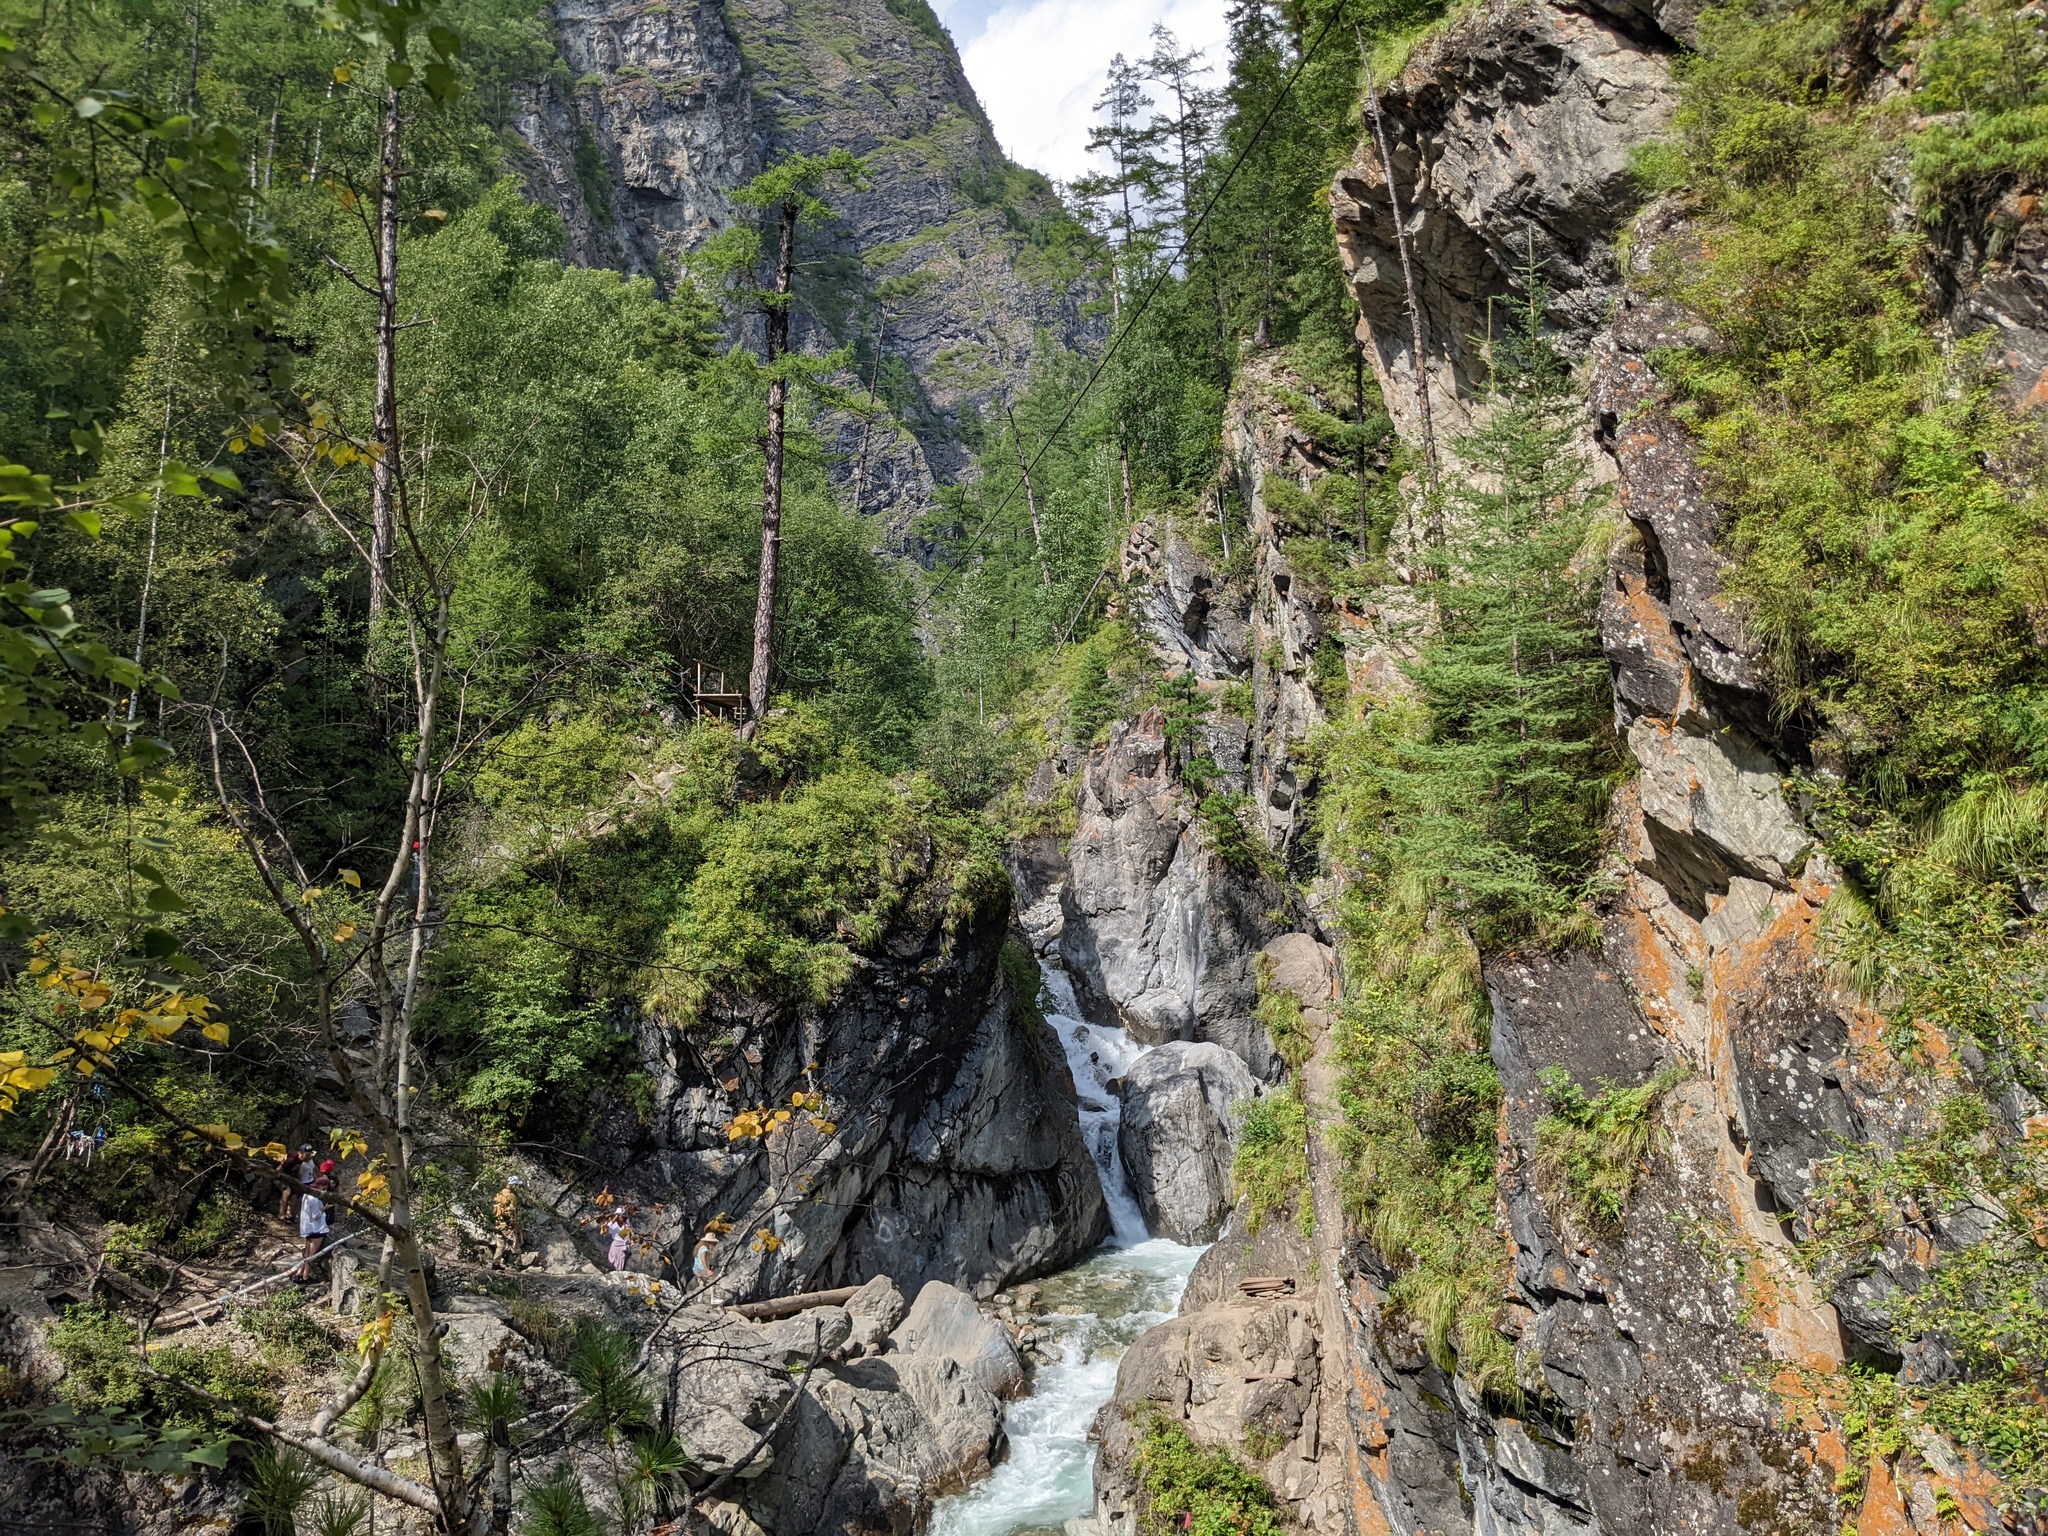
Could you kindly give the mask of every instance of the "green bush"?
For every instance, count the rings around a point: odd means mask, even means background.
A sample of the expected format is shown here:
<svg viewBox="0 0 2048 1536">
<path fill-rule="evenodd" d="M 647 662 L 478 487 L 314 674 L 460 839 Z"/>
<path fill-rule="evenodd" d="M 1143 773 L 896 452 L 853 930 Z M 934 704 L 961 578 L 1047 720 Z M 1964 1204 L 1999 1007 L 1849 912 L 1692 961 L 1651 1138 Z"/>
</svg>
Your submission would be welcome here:
<svg viewBox="0 0 2048 1536">
<path fill-rule="evenodd" d="M 1599 1092 L 1589 1096 L 1560 1065 L 1547 1068 L 1539 1075 L 1548 1108 L 1536 1123 L 1539 1170 L 1552 1184 L 1566 1207 L 1590 1226 L 1608 1236 L 1619 1236 L 1633 1187 L 1660 1143 L 1662 1102 L 1666 1094 L 1689 1073 L 1681 1064 L 1665 1067 L 1648 1082 L 1627 1089 L 1604 1079 Z"/>
<path fill-rule="evenodd" d="M 1155 1412 L 1144 1425 L 1133 1464 L 1141 1493 L 1139 1529 L 1143 1536 L 1169 1536 L 1186 1531 L 1191 1536 L 1284 1536 L 1289 1529 L 1270 1486 L 1225 1449 L 1199 1447 L 1179 1421 Z"/>
<path fill-rule="evenodd" d="M 330 1329 L 307 1312 L 308 1296 L 303 1292 L 288 1290 L 256 1304 L 239 1306 L 233 1315 L 236 1327 L 257 1341 L 263 1360 L 274 1369 L 301 1373 L 323 1369 L 332 1363 L 342 1342 Z"/>
<path fill-rule="evenodd" d="M 193 1426 L 231 1432 L 239 1422 L 232 1413 L 208 1407 L 200 1398 L 143 1375 L 135 1327 L 118 1314 L 100 1307 L 72 1306 L 52 1333 L 51 1344 L 67 1370 L 59 1389 L 65 1401 L 81 1411 L 101 1411 L 163 1427 Z M 272 1417 L 278 1410 L 277 1382 L 267 1367 L 243 1357 L 227 1344 L 172 1345 L 153 1352 L 149 1363 L 160 1373 L 185 1379 L 246 1413 Z"/>
<path fill-rule="evenodd" d="M 1233 1169 L 1235 1195 L 1249 1204 L 1249 1230 L 1256 1232 L 1268 1214 L 1293 1210 L 1304 1236 L 1312 1232 L 1314 1217 L 1308 1182 L 1306 1109 L 1296 1088 L 1291 1084 L 1247 1101 L 1243 1108 Z"/>
</svg>

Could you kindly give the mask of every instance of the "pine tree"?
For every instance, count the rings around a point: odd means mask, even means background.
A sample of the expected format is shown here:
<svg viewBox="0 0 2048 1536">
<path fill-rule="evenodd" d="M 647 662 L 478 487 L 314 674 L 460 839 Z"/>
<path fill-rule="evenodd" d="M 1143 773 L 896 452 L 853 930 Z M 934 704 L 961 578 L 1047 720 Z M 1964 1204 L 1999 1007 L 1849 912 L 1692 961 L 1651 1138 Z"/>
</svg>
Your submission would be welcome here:
<svg viewBox="0 0 2048 1536">
<path fill-rule="evenodd" d="M 1503 356 L 1481 426 L 1457 443 L 1458 474 L 1449 488 L 1443 566 L 1431 586 L 1438 626 L 1407 671 L 1428 711 L 1428 729 L 1397 751 L 1387 777 L 1400 813 L 1402 862 L 1440 881 L 1485 948 L 1557 932 L 1578 910 L 1599 845 L 1601 813 L 1615 774 L 1609 681 L 1594 619 L 1601 562 L 1581 556 L 1603 501 L 1573 443 L 1573 400 L 1564 366 L 1541 336 L 1541 295 L 1531 293 L 1520 334 L 1497 349 Z"/>
</svg>

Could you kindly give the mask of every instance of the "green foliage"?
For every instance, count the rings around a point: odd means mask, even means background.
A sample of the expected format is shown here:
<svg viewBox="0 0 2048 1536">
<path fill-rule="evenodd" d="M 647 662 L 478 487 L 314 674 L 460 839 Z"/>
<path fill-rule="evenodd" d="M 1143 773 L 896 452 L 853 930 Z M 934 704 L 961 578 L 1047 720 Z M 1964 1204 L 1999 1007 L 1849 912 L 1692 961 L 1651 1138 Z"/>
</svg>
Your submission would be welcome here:
<svg viewBox="0 0 2048 1536">
<path fill-rule="evenodd" d="M 952 48 L 951 38 L 927 0 L 885 0 L 885 5 L 890 14 L 911 27 L 914 33 L 950 52 Z"/>
<path fill-rule="evenodd" d="M 525 1338 L 539 1347 L 543 1354 L 550 1362 L 558 1365 L 565 1361 L 575 1337 L 574 1327 L 559 1314 L 542 1302 L 521 1296 L 511 1298 L 507 1305 L 509 1318 L 514 1328 Z"/>
<path fill-rule="evenodd" d="M 301 1518 L 304 1528 L 304 1536 L 364 1536 L 368 1522 L 370 1495 L 366 1492 L 359 1498 L 350 1498 L 330 1493 L 322 1495 Z"/>
<path fill-rule="evenodd" d="M 302 1373 L 321 1370 L 332 1364 L 341 1341 L 329 1328 L 308 1314 L 306 1294 L 286 1291 L 258 1304 L 239 1307 L 233 1316 L 236 1327 L 256 1340 L 264 1362 L 281 1373 Z"/>
<path fill-rule="evenodd" d="M 508 1370 L 499 1370 L 485 1377 L 464 1394 L 463 1415 L 468 1424 L 480 1433 L 488 1435 L 495 1420 L 503 1419 L 509 1422 L 515 1421 L 521 1416 L 522 1400 L 521 1381 L 517 1374 Z"/>
<path fill-rule="evenodd" d="M 1464 472 L 1451 481 L 1440 577 L 1433 585 L 1437 625 L 1406 670 L 1420 697 L 1427 729 L 1412 736 L 1389 733 L 1382 782 L 1393 815 L 1390 854 L 1401 867 L 1436 882 L 1484 949 L 1532 938 L 1554 941 L 1579 926 L 1608 792 L 1618 773 L 1608 675 L 1595 624 L 1597 562 L 1579 559 L 1601 501 L 1585 489 L 1583 461 L 1570 449 L 1571 405 L 1559 363 L 1542 349 L 1534 300 L 1527 318 L 1527 361 L 1503 377 L 1485 423 L 1455 448 Z"/>
<path fill-rule="evenodd" d="M 617 1478 L 616 1487 L 621 1517 L 628 1530 L 673 1517 L 681 1501 L 679 1496 L 687 1492 L 686 1476 L 700 1468 L 680 1442 L 666 1432 L 652 1431 L 632 1437 L 626 1448 L 626 1461 Z"/>
<path fill-rule="evenodd" d="M 1313 1051 L 1314 1039 L 1300 999 L 1292 991 L 1275 987 L 1271 982 L 1272 966 L 1268 957 L 1261 955 L 1256 963 L 1258 998 L 1255 1008 L 1255 1016 L 1271 1038 L 1275 1049 L 1291 1069 L 1299 1070 Z"/>
<path fill-rule="evenodd" d="M 1244 1104 L 1233 1168 L 1233 1184 L 1236 1197 L 1248 1203 L 1250 1230 L 1255 1232 L 1269 1213 L 1292 1211 L 1305 1236 L 1313 1230 L 1314 1212 L 1308 1196 L 1307 1112 L 1297 1088 L 1291 1084 L 1250 1099 Z"/>
<path fill-rule="evenodd" d="M 603 1526 L 588 1506 L 574 1467 L 563 1461 L 546 1478 L 528 1483 L 519 1494 L 519 1536 L 604 1536 Z"/>
<path fill-rule="evenodd" d="M 1270 1485 L 1223 1447 L 1201 1448 L 1179 1421 L 1155 1412 L 1144 1425 L 1133 1462 L 1142 1496 L 1139 1530 L 1146 1536 L 1164 1536 L 1184 1530 L 1198 1536 L 1282 1536 L 1288 1529 Z"/>
<path fill-rule="evenodd" d="M 135 1472 L 157 1477 L 188 1476 L 225 1467 L 237 1438 L 221 1431 L 190 1424 L 168 1426 L 102 1410 L 80 1411 L 62 1402 L 0 1411 L 0 1443 L 21 1462 L 52 1464 L 75 1470 Z"/>
<path fill-rule="evenodd" d="M 187 1426 L 207 1431 L 232 1432 L 239 1422 L 231 1414 L 205 1406 L 202 1400 L 143 1374 L 134 1326 L 116 1313 L 98 1307 L 72 1306 L 51 1335 L 51 1345 L 66 1367 L 61 1389 L 64 1401 L 79 1412 L 107 1414 L 163 1427 Z M 159 1373 L 191 1382 L 242 1411 L 267 1417 L 277 1411 L 276 1383 L 270 1372 L 225 1344 L 169 1346 L 152 1352 L 148 1364 Z"/>
<path fill-rule="evenodd" d="M 609 1439 L 626 1430 L 643 1428 L 653 1423 L 655 1404 L 652 1389 L 644 1377 L 634 1373 L 637 1345 L 631 1334 L 618 1327 L 595 1318 L 583 1317 L 576 1321 L 573 1341 L 567 1353 L 566 1370 L 584 1395 L 583 1417 Z"/>
<path fill-rule="evenodd" d="M 1665 1067 L 1646 1083 L 1626 1088 L 1604 1079 L 1598 1092 L 1589 1096 L 1562 1066 L 1550 1066 L 1539 1075 L 1547 1107 L 1536 1123 L 1538 1167 L 1564 1203 L 1582 1222 L 1610 1237 L 1620 1236 L 1634 1184 L 1660 1146 L 1662 1100 L 1689 1072 L 1683 1063 Z"/>
<path fill-rule="evenodd" d="M 2032 749 L 2018 704 L 2040 682 L 2043 663 L 2030 615 L 2043 579 L 2043 499 L 2036 488 L 2003 484 L 1995 472 L 2021 450 L 2020 426 L 1994 401 L 1975 346 L 1944 347 L 1923 325 L 1918 233 L 1894 223 L 1877 166 L 1901 133 L 1896 114 L 1832 95 L 1822 60 L 1848 14 L 1820 6 L 1789 22 L 1771 10 L 1736 8 L 1710 13 L 1677 120 L 1706 234 L 1694 255 L 1666 252 L 1653 284 L 1704 317 L 1719 338 L 1713 351 L 1676 351 L 1665 363 L 1731 518 L 1732 590 L 1753 633 L 1768 646 L 1781 707 L 1809 715 L 1819 729 L 1815 752 L 1859 783 L 1913 784 L 1921 797 L 1953 791 L 1971 772 L 2024 760 Z M 1931 11 L 1937 44 L 1974 8 Z"/>
<path fill-rule="evenodd" d="M 294 1449 L 265 1445 L 252 1456 L 243 1471 L 248 1509 L 259 1518 L 266 1536 L 297 1536 L 296 1521 L 324 1475 L 319 1466 Z"/>
<path fill-rule="evenodd" d="M 2048 170 L 2048 33 L 2039 12 L 2012 0 L 1944 0 L 1923 14 L 1912 45 L 1918 67 L 1914 83 L 1915 105 L 1937 119 L 1913 135 L 1913 172 L 1927 210 L 1937 220 L 1945 213 L 1967 213 L 1971 205 L 2015 183 L 2037 187 Z"/>
<path fill-rule="evenodd" d="M 1045 982 L 1037 961 L 1026 945 L 1013 937 L 1007 937 L 1002 944 L 999 955 L 1001 967 L 1017 999 L 1020 1016 L 1028 1028 L 1035 1029 L 1044 1023 Z"/>
</svg>

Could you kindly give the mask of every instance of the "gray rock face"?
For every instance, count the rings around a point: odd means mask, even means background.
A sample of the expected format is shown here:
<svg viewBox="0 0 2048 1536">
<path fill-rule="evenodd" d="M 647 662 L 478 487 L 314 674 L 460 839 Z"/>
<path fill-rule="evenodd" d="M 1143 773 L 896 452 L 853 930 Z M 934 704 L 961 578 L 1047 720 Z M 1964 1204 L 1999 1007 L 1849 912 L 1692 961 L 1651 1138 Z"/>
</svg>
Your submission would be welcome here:
<svg viewBox="0 0 2048 1536">
<path fill-rule="evenodd" d="M 1171 1041 L 1143 1055 L 1124 1078 L 1118 1144 L 1125 1173 L 1150 1231 L 1186 1245 L 1212 1241 L 1234 1202 L 1231 1175 L 1237 1125 L 1258 1084 L 1239 1057 L 1215 1044 Z"/>
<path fill-rule="evenodd" d="M 1628 175 L 1628 151 L 1662 132 L 1676 104 L 1672 37 L 1642 9 L 1591 10 L 1538 2 L 1482 6 L 1426 41 L 1381 94 L 1396 185 L 1416 268 L 1427 357 L 1416 359 L 1386 177 L 1370 135 L 1334 182 L 1332 208 L 1340 250 L 1373 345 L 1369 350 L 1390 413 L 1406 438 L 1419 442 L 1418 368 L 1427 385 L 1440 440 L 1463 430 L 1467 402 L 1484 382 L 1489 300 L 1511 304 L 1532 256 L 1553 299 L 1548 319 L 1581 344 L 1601 326 L 1622 278 L 1612 239 L 1636 200 Z"/>
<path fill-rule="evenodd" d="M 734 1302 L 889 1277 L 906 1292 L 935 1279 L 981 1294 L 1077 1259 L 1107 1235 L 1108 1220 L 1097 1171 L 1081 1136 L 1072 1088 L 1056 1036 L 1023 1012 L 998 955 L 1009 934 L 1007 890 L 985 893 L 947 933 L 949 890 L 937 885 L 919 890 L 887 939 L 824 1009 L 783 1008 L 739 998 L 720 1005 L 712 1028 L 686 1038 L 652 1018 L 640 1021 L 638 1042 L 655 1091 L 644 1142 L 602 1149 L 613 1188 L 665 1206 L 676 1264 L 683 1266 L 703 1224 L 722 1212 L 736 1223 L 717 1265 L 717 1296 Z M 783 1105 L 810 1084 L 827 1093 L 830 1130 L 814 1130 L 806 1117 L 768 1141 L 730 1141 L 725 1126 L 745 1105 Z"/>
<path fill-rule="evenodd" d="M 1253 544 L 1254 573 L 1248 600 L 1254 712 L 1248 789 L 1266 842 L 1286 854 L 1304 826 L 1313 774 L 1296 761 L 1296 750 L 1325 718 L 1313 681 L 1316 651 L 1343 630 L 1344 621 L 1329 597 L 1299 578 L 1286 556 L 1286 539 L 1323 530 L 1295 528 L 1276 512 L 1269 488 L 1281 480 L 1306 493 L 1332 465 L 1294 421 L 1286 399 L 1310 393 L 1308 385 L 1277 354 L 1248 357 L 1226 403 L 1224 422 L 1225 465 L 1250 513 L 1247 535 Z"/>
<path fill-rule="evenodd" d="M 930 1355 L 840 1361 L 830 1349 L 824 1363 L 813 1370 L 801 1399 L 792 1402 L 800 1375 L 788 1367 L 792 1343 L 801 1343 L 799 1363 L 810 1360 L 815 1338 L 846 1334 L 847 1313 L 831 1307 L 766 1325 L 750 1325 L 716 1309 L 687 1309 L 656 1351 L 669 1383 L 668 1410 L 674 1431 L 708 1474 L 736 1467 L 781 1415 L 769 1444 L 741 1469 L 736 1488 L 736 1509 L 764 1532 L 822 1529 L 907 1529 L 934 1496 L 957 1490 L 987 1471 L 1002 1447 L 1001 1406 L 956 1359 Z"/>
<path fill-rule="evenodd" d="M 1160 712 L 1152 710 L 1114 726 L 1108 745 L 1091 753 L 1080 769 L 1079 809 L 1059 896 L 1060 925 L 1057 943 L 1085 1009 L 1104 1022 L 1120 1023 L 1141 1041 L 1204 1040 L 1226 1047 L 1260 1079 L 1272 1079 L 1280 1066 L 1263 1028 L 1252 1015 L 1256 1000 L 1255 956 L 1280 925 L 1273 918 L 1293 905 L 1286 891 L 1262 875 L 1229 867 L 1216 854 L 1191 798 L 1178 781 Z"/>
<path fill-rule="evenodd" d="M 1188 672 L 1205 681 L 1220 682 L 1243 676 L 1249 670 L 1248 627 L 1237 607 L 1238 598 L 1220 582 L 1212 565 L 1177 530 L 1163 529 L 1149 519 L 1140 521 L 1127 537 L 1121 553 L 1121 579 L 1132 600 L 1132 616 L 1152 643 L 1161 660 L 1175 670 Z"/>
<path fill-rule="evenodd" d="M 970 1296 L 939 1281 L 925 1284 L 894 1334 L 895 1348 L 906 1354 L 954 1361 L 969 1379 L 994 1397 L 1010 1398 L 1025 1384 L 1024 1367 L 1006 1328 L 982 1313 Z"/>
<path fill-rule="evenodd" d="M 1512 1344 L 1522 1403 L 1514 1409 L 1438 1367 L 1366 1235 L 1344 1230 L 1336 1147 L 1311 1142 L 1312 1240 L 1269 1222 L 1255 1237 L 1232 1221 L 1190 1281 L 1181 1318 L 1131 1349 L 1099 1431 L 1098 1522 L 1107 1536 L 1136 1529 L 1132 1452 L 1152 1408 L 1179 1418 L 1196 1438 L 1256 1459 L 1293 1520 L 1317 1533 L 1470 1531 L 1488 1536 L 1580 1536 L 1832 1526 L 1859 1513 L 1836 1502 L 1832 1434 L 1757 1385 L 1789 1369 L 1829 1372 L 1854 1355 L 1925 1380 L 1947 1369 L 1938 1341 L 1902 1341 L 1885 1328 L 1888 1301 L 1923 1278 L 1912 1256 L 1966 1237 L 1925 1221 L 1853 1275 L 1809 1277 L 1791 1252 L 1822 1156 L 1843 1141 L 1892 1146 L 1911 1114 L 1907 1080 L 1830 977 L 1813 939 L 1831 878 L 1783 781 L 1805 744 L 1773 717 L 1763 663 L 1723 593 L 1722 520 L 1685 427 L 1667 412 L 1651 358 L 1657 348 L 1712 340 L 1693 320 L 1630 293 L 1615 248 L 1632 209 L 1622 174 L 1630 147 L 1662 130 L 1673 100 L 1667 54 L 1693 24 L 1686 6 L 1495 3 L 1466 13 L 1421 48 L 1383 97 L 1419 267 L 1439 436 L 1461 430 L 1451 391 L 1474 380 L 1486 298 L 1510 293 L 1532 229 L 1565 348 L 1591 356 L 1588 450 L 1628 522 L 1609 563 L 1599 626 L 1616 681 L 1616 725 L 1639 771 L 1613 808 L 1616 842 L 1627 861 L 1596 951 L 1495 957 L 1486 967 L 1493 1058 L 1504 1094 L 1497 1187 L 1512 1276 L 1494 1325 Z M 1539 1074 L 1559 1066 L 1587 1093 L 1647 1083 L 1676 1062 L 1690 1070 L 1658 1103 L 1659 1137 L 1619 1230 L 1592 1226 L 1550 1182 L 1536 1126 L 1549 1105 Z M 1379 158 L 1368 146 L 1338 178 L 1332 211 L 1390 405 L 1413 442 L 1415 365 Z M 1269 1383 L 1244 1346 L 1257 1302 L 1234 1288 L 1248 1274 L 1294 1279 L 1322 1381 L 1343 1383 L 1266 1427 L 1247 1395 Z M 1863 1527 L 1929 1533 L 1937 1526 L 1932 1476 L 1958 1458 L 1932 1437 L 1914 1467 L 1873 1469 Z M 1354 615 L 1331 603 L 1309 617 L 1346 637 L 1354 685 L 1398 694 L 1401 614 Z M 1312 456 L 1247 384 L 1229 430 L 1255 475 L 1313 475 Z M 2025 212 L 2014 206 L 2008 243 L 1970 291 L 2010 320 L 2032 302 Z M 1262 657 L 1289 615 L 1264 595 L 1285 571 L 1283 538 L 1260 550 L 1253 644 Z M 1644 211 L 1632 235 L 1637 260 L 1692 238 L 1678 209 Z M 1313 1123 L 1334 1111 L 1330 1064 L 1312 1058 L 1301 1076 Z M 1259 721 L 1285 709 L 1286 668 L 1254 668 Z M 1270 950 L 1325 1001 L 1306 935 Z M 2026 335 L 2005 343 L 2023 385 Z"/>
<path fill-rule="evenodd" d="M 565 70 L 526 88 L 513 126 L 532 152 L 528 186 L 564 215 L 576 261 L 660 274 L 740 216 L 727 194 L 768 165 L 792 155 L 846 148 L 869 159 L 869 184 L 832 195 L 838 221 L 806 238 L 805 261 L 828 271 L 797 318 L 800 337 L 825 346 L 863 336 L 908 367 L 918 397 L 903 410 L 915 444 L 886 432 L 861 501 L 886 519 L 901 547 L 911 518 L 929 501 L 931 471 L 950 479 L 969 464 L 957 430 L 963 409 L 987 407 L 1026 370 L 1043 334 L 1070 345 L 1100 334 L 1101 321 L 1081 315 L 1084 287 L 1072 274 L 1033 264 L 1024 228 L 1057 208 L 1048 183 L 1005 162 L 948 36 L 889 0 L 677 0 L 563 0 L 552 8 Z M 853 454 L 841 474 L 851 489 Z"/>
</svg>

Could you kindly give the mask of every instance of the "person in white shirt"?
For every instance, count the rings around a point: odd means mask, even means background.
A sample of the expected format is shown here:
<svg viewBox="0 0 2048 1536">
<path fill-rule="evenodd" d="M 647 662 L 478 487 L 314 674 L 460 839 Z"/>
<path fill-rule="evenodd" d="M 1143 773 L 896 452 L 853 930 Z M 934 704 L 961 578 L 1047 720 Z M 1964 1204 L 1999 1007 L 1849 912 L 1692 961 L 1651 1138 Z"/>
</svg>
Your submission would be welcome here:
<svg viewBox="0 0 2048 1536">
<path fill-rule="evenodd" d="M 280 1184 L 279 1216 L 288 1219 L 292 1216 L 292 1202 L 315 1178 L 318 1172 L 314 1159 L 314 1147 L 309 1143 L 302 1143 L 298 1149 L 293 1168 L 297 1181 L 296 1189 L 290 1184 Z"/>
<path fill-rule="evenodd" d="M 328 1187 L 326 1178 L 317 1176 L 301 1197 L 299 1216 L 300 1233 L 303 1241 L 302 1262 L 292 1275 L 296 1281 L 303 1282 L 311 1279 L 311 1260 L 327 1244 L 329 1227 L 325 1206 L 321 1196 Z"/>
</svg>

